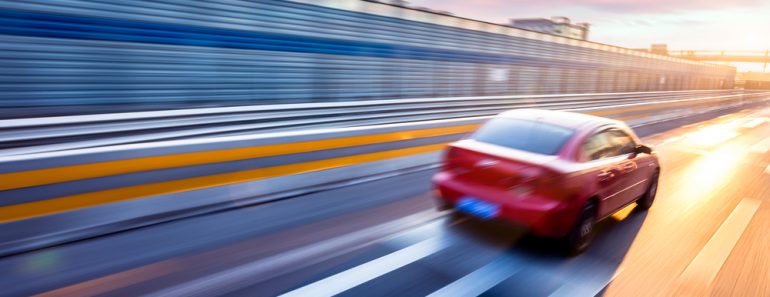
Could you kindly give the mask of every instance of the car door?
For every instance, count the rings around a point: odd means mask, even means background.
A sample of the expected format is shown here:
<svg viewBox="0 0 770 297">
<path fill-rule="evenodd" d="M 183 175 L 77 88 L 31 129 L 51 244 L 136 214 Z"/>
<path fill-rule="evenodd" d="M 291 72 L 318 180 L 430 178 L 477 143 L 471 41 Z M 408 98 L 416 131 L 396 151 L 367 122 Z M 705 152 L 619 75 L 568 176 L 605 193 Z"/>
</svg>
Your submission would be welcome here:
<svg viewBox="0 0 770 297">
<path fill-rule="evenodd" d="M 583 145 L 581 160 L 590 168 L 586 173 L 591 181 L 595 183 L 598 197 L 602 200 L 599 206 L 599 212 L 600 216 L 607 215 L 616 209 L 620 203 L 617 196 L 621 193 L 624 187 L 623 179 L 621 177 L 621 164 L 625 159 L 617 153 L 619 148 L 614 141 L 614 137 L 611 133 L 611 129 L 604 129 L 595 133 L 586 139 Z"/>
<path fill-rule="evenodd" d="M 606 198 L 607 211 L 612 212 L 632 202 L 641 195 L 644 189 L 644 180 L 642 172 L 638 166 L 635 152 L 636 144 L 631 136 L 620 129 L 606 129 L 608 144 L 612 149 L 610 158 L 616 161 L 615 177 L 618 178 L 616 192 Z"/>
<path fill-rule="evenodd" d="M 617 152 L 626 159 L 620 162 L 620 173 L 623 180 L 624 190 L 620 195 L 619 207 L 632 202 L 639 197 L 645 192 L 647 183 L 644 183 L 648 177 L 646 164 L 642 155 L 637 155 L 635 151 L 638 144 L 634 140 L 634 138 L 624 131 L 619 129 L 614 129 L 609 132 L 612 140 L 618 147 Z"/>
</svg>

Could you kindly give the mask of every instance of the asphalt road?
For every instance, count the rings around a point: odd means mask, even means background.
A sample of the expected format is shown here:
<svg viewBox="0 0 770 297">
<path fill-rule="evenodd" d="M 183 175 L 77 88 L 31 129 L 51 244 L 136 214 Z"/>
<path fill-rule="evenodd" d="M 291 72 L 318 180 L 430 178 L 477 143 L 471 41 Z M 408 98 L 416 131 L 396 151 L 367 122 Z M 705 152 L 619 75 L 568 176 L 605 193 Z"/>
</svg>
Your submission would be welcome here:
<svg viewBox="0 0 770 297">
<path fill-rule="evenodd" d="M 416 172 L 276 202 L 175 221 L 0 259 L 0 296 L 23 296 L 39 294 L 46 296 L 217 296 L 325 296 L 337 294 L 345 296 L 770 296 L 770 159 L 770 108 L 748 110 L 645 137 L 644 141 L 657 147 L 662 165 L 660 189 L 654 206 L 646 213 L 627 207 L 599 225 L 597 239 L 586 253 L 570 258 L 561 255 L 550 240 L 533 238 L 520 228 L 434 211 L 430 191 L 431 171 Z"/>
</svg>

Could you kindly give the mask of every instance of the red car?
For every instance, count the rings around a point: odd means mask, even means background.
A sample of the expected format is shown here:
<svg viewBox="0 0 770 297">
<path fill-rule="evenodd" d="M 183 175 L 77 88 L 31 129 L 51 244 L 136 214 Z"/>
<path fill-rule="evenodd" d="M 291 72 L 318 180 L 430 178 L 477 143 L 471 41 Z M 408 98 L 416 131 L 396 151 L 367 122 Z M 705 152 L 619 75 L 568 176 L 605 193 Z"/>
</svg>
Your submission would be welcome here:
<svg viewBox="0 0 770 297">
<path fill-rule="evenodd" d="M 468 138 L 451 144 L 447 149 L 443 166 L 433 179 L 441 209 L 451 208 L 485 219 L 500 219 L 526 226 L 536 235 L 563 238 L 568 253 L 580 253 L 591 243 L 595 223 L 636 201 L 638 209 L 649 209 L 655 197 L 660 169 L 657 157 L 650 147 L 641 144 L 640 140 L 628 126 L 620 121 L 577 113 L 526 109 L 505 112 L 488 121 Z"/>
</svg>

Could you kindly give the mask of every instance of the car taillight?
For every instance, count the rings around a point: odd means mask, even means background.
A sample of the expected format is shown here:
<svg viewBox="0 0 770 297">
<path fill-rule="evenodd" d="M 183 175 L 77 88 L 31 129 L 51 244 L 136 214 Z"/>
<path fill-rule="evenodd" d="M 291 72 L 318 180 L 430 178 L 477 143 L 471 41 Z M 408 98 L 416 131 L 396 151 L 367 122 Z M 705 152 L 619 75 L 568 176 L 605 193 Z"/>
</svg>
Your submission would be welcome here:
<svg viewBox="0 0 770 297">
<path fill-rule="evenodd" d="M 509 192 L 516 198 L 525 198 L 532 194 L 534 192 L 534 188 L 532 185 L 524 183 L 525 184 L 519 184 L 509 188 Z"/>
<path fill-rule="evenodd" d="M 450 171 L 454 171 L 460 168 L 462 168 L 461 164 L 462 162 L 461 157 L 462 159 L 462 154 L 459 149 L 449 146 L 444 154 L 444 160 L 443 169 Z"/>
<path fill-rule="evenodd" d="M 557 176 L 548 171 L 547 170 L 535 167 L 529 167 L 521 170 L 519 177 L 516 181 L 516 184 L 510 186 L 508 190 L 511 195 L 517 198 L 525 198 L 535 193 L 548 195 L 553 188 L 557 186 Z"/>
</svg>

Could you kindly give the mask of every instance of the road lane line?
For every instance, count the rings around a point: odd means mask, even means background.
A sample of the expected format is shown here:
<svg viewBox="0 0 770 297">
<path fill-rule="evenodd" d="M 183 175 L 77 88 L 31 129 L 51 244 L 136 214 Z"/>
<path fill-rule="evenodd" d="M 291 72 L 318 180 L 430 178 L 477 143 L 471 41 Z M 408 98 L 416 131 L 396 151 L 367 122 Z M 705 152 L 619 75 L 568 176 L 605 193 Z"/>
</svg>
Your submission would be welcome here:
<svg viewBox="0 0 770 297">
<path fill-rule="evenodd" d="M 768 120 L 765 118 L 755 118 L 741 125 L 741 127 L 746 128 L 755 128 L 760 125 L 766 122 Z"/>
<path fill-rule="evenodd" d="M 675 137 L 671 137 L 665 140 L 657 146 L 662 146 L 662 145 L 678 141 L 684 138 L 684 136 L 673 136 Z"/>
<path fill-rule="evenodd" d="M 711 152 L 706 150 L 700 149 L 685 149 L 687 150 L 682 150 L 687 153 L 700 155 L 703 156 L 709 156 L 713 153 Z"/>
<path fill-rule="evenodd" d="M 596 296 L 610 284 L 623 270 L 619 268 L 616 270 L 609 266 L 606 269 L 589 273 L 577 275 L 568 280 L 568 282 L 550 294 L 549 297 L 560 297 L 583 296 Z"/>
<path fill-rule="evenodd" d="M 753 152 L 761 153 L 765 153 L 769 151 L 770 149 L 770 138 L 766 138 L 751 146 L 749 150 Z"/>
<path fill-rule="evenodd" d="M 688 133 L 688 138 L 692 144 L 703 147 L 712 147 L 732 139 L 742 134 L 732 130 L 725 125 L 713 125 L 708 127 L 700 129 L 699 131 L 692 133 Z"/>
<path fill-rule="evenodd" d="M 512 276 L 523 268 L 521 264 L 521 260 L 510 255 L 505 255 L 498 258 L 465 276 L 455 281 L 428 295 L 430 297 L 453 297 L 478 296 Z"/>
<path fill-rule="evenodd" d="M 770 149 L 770 138 L 767 138 L 751 146 L 749 149 L 750 152 L 760 153 L 762 154 L 767 153 Z"/>
<path fill-rule="evenodd" d="M 444 249 L 449 246 L 448 242 L 445 238 L 434 237 L 360 265 L 281 295 L 283 297 L 306 296 L 332 296 L 343 292 L 402 267 L 417 261 Z"/>
<path fill-rule="evenodd" d="M 314 244 L 295 249 L 264 259 L 251 262 L 219 272 L 194 279 L 148 295 L 160 297 L 181 297 L 210 296 L 234 291 L 262 280 L 293 271 L 288 269 L 300 269 L 332 258 L 395 235 L 404 230 L 410 230 L 416 226 L 432 222 L 441 223 L 437 220 L 452 211 L 437 212 L 431 209 L 423 211 L 389 222 L 357 231 L 343 236 L 333 238 Z M 321 295 L 311 294 L 316 297 Z"/>
<path fill-rule="evenodd" d="M 770 174 L 770 165 L 769 165 L 765 168 L 764 173 L 766 174 Z"/>
<path fill-rule="evenodd" d="M 678 280 L 680 291 L 683 295 L 692 296 L 708 296 L 713 281 L 747 227 L 760 205 L 762 201 L 744 198 L 735 208 L 692 261 L 681 274 Z"/>
</svg>

